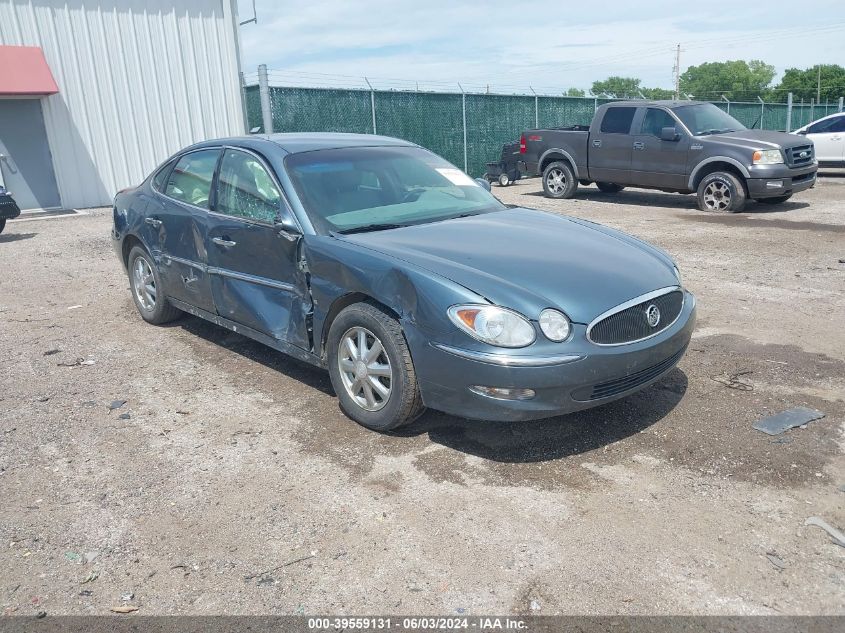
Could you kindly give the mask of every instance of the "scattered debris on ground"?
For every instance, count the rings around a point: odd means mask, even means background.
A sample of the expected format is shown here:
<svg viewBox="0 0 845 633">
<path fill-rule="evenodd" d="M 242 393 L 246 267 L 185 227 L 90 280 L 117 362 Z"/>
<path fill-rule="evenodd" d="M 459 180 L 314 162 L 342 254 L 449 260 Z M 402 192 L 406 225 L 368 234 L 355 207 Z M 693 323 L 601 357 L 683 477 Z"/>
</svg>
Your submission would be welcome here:
<svg viewBox="0 0 845 633">
<path fill-rule="evenodd" d="M 816 410 L 804 407 L 797 407 L 762 419 L 754 423 L 751 427 L 770 435 L 778 435 L 791 428 L 800 427 L 812 421 L 824 418 L 825 414 Z"/>
<path fill-rule="evenodd" d="M 729 374 L 711 376 L 711 380 L 721 384 L 731 389 L 742 391 L 753 391 L 753 386 L 749 383 L 739 379 L 740 376 L 749 375 L 754 372 L 750 370 L 739 370 L 739 371 Z"/>
<path fill-rule="evenodd" d="M 814 516 L 806 519 L 804 523 L 805 526 L 816 526 L 826 531 L 832 538 L 833 543 L 841 547 L 845 548 L 845 535 L 839 530 L 835 528 L 819 517 Z"/>
</svg>

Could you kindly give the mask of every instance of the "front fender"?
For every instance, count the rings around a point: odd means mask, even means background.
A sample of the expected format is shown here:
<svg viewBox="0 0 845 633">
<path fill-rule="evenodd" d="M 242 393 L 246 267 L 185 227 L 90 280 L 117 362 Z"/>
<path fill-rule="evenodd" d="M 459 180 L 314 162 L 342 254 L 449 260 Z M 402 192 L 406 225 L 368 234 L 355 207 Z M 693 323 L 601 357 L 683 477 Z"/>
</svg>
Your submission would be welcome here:
<svg viewBox="0 0 845 633">
<path fill-rule="evenodd" d="M 344 303 L 351 297 L 363 296 L 383 304 L 397 315 L 404 327 L 433 335 L 450 333 L 456 329 L 446 316 L 446 310 L 457 303 L 486 303 L 485 299 L 461 285 L 410 264 L 375 251 L 328 236 L 306 235 L 304 239 L 304 253 L 310 276 L 310 288 L 313 305 L 313 334 L 314 354 L 325 358 L 323 342 L 339 302 Z M 409 337 L 413 356 L 414 345 Z"/>
</svg>

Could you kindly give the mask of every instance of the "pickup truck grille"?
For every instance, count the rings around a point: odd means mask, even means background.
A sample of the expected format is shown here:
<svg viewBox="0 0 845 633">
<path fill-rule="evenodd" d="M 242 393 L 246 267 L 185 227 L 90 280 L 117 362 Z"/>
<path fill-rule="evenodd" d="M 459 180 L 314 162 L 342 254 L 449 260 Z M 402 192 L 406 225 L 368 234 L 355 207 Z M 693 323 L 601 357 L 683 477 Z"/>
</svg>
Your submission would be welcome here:
<svg viewBox="0 0 845 633">
<path fill-rule="evenodd" d="M 811 164 L 814 158 L 814 146 L 811 144 L 788 148 L 786 151 L 787 163 L 793 167 L 802 167 Z"/>
<path fill-rule="evenodd" d="M 675 322 L 680 314 L 684 301 L 683 292 L 679 289 L 670 291 L 665 294 L 643 301 L 614 313 L 590 325 L 587 334 L 588 339 L 594 343 L 601 345 L 618 345 L 635 342 L 652 336 L 662 331 Z M 659 322 L 653 326 L 649 324 L 647 313 L 651 306 L 655 306 L 659 311 Z"/>
</svg>

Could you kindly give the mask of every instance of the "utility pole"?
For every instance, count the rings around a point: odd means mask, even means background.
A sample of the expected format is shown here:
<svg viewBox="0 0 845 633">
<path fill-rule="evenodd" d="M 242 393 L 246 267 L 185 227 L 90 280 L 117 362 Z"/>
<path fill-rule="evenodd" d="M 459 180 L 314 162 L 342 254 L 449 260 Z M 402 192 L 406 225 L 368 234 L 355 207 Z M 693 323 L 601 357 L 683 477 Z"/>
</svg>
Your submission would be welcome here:
<svg viewBox="0 0 845 633">
<path fill-rule="evenodd" d="M 820 93 L 821 71 L 821 66 L 819 63 L 818 67 L 817 84 L 817 90 L 816 103 L 820 103 Z"/>
<path fill-rule="evenodd" d="M 680 98 L 680 59 L 681 47 L 680 42 L 676 48 L 676 56 L 674 69 L 675 85 L 675 91 L 674 98 L 677 102 Z"/>
</svg>

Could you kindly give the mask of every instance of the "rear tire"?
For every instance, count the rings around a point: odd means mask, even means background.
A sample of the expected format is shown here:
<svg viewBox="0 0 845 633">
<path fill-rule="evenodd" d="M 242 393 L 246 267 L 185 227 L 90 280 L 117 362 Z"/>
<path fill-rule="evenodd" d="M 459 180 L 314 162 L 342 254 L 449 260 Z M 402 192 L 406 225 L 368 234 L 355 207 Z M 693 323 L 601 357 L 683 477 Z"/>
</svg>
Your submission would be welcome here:
<svg viewBox="0 0 845 633">
<path fill-rule="evenodd" d="M 618 184 L 605 182 L 596 182 L 596 186 L 601 192 L 610 194 L 619 192 L 624 189 L 624 186 Z"/>
<path fill-rule="evenodd" d="M 734 174 L 727 172 L 714 172 L 704 177 L 698 186 L 697 193 L 698 206 L 702 211 L 724 213 L 738 213 L 744 209 L 747 197 L 744 185 Z"/>
<path fill-rule="evenodd" d="M 572 169 L 567 162 L 556 161 L 551 163 L 544 169 L 542 178 L 544 193 L 547 197 L 557 199 L 567 199 L 572 197 L 577 190 L 578 184 Z"/>
<path fill-rule="evenodd" d="M 768 204 L 780 204 L 786 202 L 792 197 L 792 193 L 787 195 L 767 198 L 758 199 L 757 202 Z"/>
<path fill-rule="evenodd" d="M 509 186 L 511 183 L 510 179 L 507 173 L 502 173 L 498 178 L 498 183 L 500 186 L 505 187 Z"/>
<path fill-rule="evenodd" d="M 143 319 L 149 323 L 156 325 L 164 324 L 180 317 L 183 313 L 171 304 L 163 293 L 160 277 L 152 257 L 141 246 L 134 246 L 130 252 L 128 259 L 128 272 L 131 292 L 135 305 Z"/>
<path fill-rule="evenodd" d="M 410 352 L 399 322 L 378 307 L 368 303 L 356 303 L 342 310 L 331 324 L 327 339 L 328 363 L 331 381 L 340 403 L 341 408 L 347 416 L 363 426 L 380 432 L 389 431 L 411 422 L 425 411 L 423 405 Z"/>
</svg>

